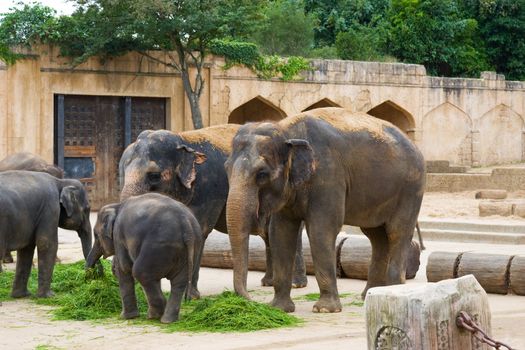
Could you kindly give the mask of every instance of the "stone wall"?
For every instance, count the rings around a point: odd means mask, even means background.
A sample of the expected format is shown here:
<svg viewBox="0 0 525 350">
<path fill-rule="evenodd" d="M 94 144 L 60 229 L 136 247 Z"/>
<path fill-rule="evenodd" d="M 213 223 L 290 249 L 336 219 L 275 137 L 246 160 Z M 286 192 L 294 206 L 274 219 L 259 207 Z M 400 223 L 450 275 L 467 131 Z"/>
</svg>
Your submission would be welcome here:
<svg viewBox="0 0 525 350">
<path fill-rule="evenodd" d="M 331 60 L 313 60 L 311 71 L 305 72 L 302 80 L 285 82 L 278 79 L 262 80 L 247 68 L 235 67 L 224 71 L 222 58 L 211 57 L 205 72 L 206 87 L 201 100 L 204 125 L 280 118 L 296 114 L 314 107 L 339 106 L 354 111 L 363 111 L 396 124 L 418 145 L 428 160 L 447 160 L 453 165 L 476 166 L 525 161 L 525 82 L 507 82 L 503 76 L 490 72 L 483 73 L 480 79 L 468 79 L 429 77 L 421 65 Z M 168 127 L 174 131 L 192 129 L 190 110 L 178 73 L 135 53 L 102 62 L 94 58 L 72 70 L 66 60 L 58 57 L 54 49 L 43 48 L 35 59 L 22 61 L 11 67 L 0 66 L 0 156 L 23 150 L 40 154 L 49 160 L 53 160 L 53 103 L 55 94 L 68 94 L 160 97 L 168 99 Z"/>
<path fill-rule="evenodd" d="M 489 174 L 484 174 L 434 173 L 427 174 L 426 189 L 427 192 L 448 192 L 471 191 L 482 189 L 498 189 L 510 191 L 524 190 L 525 178 L 525 168 L 496 168 Z"/>
</svg>

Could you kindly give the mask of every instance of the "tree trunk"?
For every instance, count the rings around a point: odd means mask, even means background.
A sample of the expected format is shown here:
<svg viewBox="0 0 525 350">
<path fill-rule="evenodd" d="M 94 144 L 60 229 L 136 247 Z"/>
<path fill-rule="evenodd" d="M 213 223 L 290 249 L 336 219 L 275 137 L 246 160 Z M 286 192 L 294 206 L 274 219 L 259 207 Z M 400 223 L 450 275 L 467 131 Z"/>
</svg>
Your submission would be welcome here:
<svg viewBox="0 0 525 350">
<path fill-rule="evenodd" d="M 181 75 L 183 83 L 183 87 L 190 104 L 193 125 L 194 129 L 199 129 L 203 128 L 202 115 L 200 107 L 200 93 L 194 91 L 191 85 L 189 77 L 189 71 L 186 69 L 181 71 Z"/>
</svg>

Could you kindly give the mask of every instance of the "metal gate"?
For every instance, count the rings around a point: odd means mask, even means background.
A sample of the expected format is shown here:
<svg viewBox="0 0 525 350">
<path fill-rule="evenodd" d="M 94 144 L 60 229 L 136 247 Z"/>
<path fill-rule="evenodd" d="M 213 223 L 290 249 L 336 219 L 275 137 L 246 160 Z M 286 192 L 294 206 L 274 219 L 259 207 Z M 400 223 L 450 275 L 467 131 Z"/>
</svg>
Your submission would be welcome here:
<svg viewBox="0 0 525 350">
<path fill-rule="evenodd" d="M 66 177 L 79 179 L 87 188 L 92 209 L 98 209 L 105 204 L 119 201 L 118 171 L 118 163 L 124 149 L 129 143 L 133 142 L 141 131 L 148 129 L 164 129 L 166 125 L 166 100 L 161 98 L 65 95 L 55 95 L 55 162 L 64 169 Z"/>
</svg>

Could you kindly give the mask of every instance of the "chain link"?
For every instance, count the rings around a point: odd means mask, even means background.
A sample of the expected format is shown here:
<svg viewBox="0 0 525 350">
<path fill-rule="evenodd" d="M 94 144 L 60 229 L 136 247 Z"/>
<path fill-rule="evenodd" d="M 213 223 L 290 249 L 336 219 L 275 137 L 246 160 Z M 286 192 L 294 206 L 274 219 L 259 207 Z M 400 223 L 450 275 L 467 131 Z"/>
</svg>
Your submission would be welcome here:
<svg viewBox="0 0 525 350">
<path fill-rule="evenodd" d="M 469 314 L 462 310 L 456 318 L 456 325 L 461 328 L 465 329 L 470 332 L 471 332 L 474 337 L 480 341 L 494 348 L 499 349 L 505 348 L 509 350 L 516 350 L 505 344 L 501 342 L 497 341 L 493 339 L 484 331 L 480 327 L 472 318 Z"/>
</svg>

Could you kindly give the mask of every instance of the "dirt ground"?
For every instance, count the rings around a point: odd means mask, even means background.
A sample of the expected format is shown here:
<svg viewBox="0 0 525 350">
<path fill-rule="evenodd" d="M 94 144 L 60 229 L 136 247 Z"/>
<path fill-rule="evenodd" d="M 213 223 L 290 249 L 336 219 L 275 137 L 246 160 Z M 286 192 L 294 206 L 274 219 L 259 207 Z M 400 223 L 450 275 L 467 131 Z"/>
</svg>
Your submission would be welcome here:
<svg viewBox="0 0 525 350">
<path fill-rule="evenodd" d="M 313 302 L 297 300 L 295 315 L 305 320 L 303 325 L 293 328 L 245 333 L 216 334 L 212 333 L 164 333 L 154 326 L 131 325 L 125 321 L 98 322 L 68 321 L 52 321 L 48 307 L 38 306 L 27 300 L 7 301 L 0 308 L 0 349 L 86 349 L 97 348 L 128 349 L 237 349 L 350 349 L 366 349 L 366 327 L 364 319 L 365 311 L 363 307 L 349 305 L 350 299 L 343 299 L 343 312 L 335 314 L 315 314 L 311 312 Z M 525 297 L 510 295 L 498 295 L 490 294 L 489 298 L 492 314 L 492 332 L 496 339 L 507 343 L 517 349 L 525 349 L 525 335 L 522 330 L 525 325 Z M 470 220 L 478 219 L 477 212 L 478 201 L 474 199 L 474 192 L 450 193 L 426 193 L 421 212 L 421 218 L 450 218 Z M 525 254 L 525 245 L 493 245 L 468 243 L 428 241 L 421 257 L 421 266 L 415 279 L 407 282 L 407 287 L 426 283 L 425 270 L 426 260 L 431 252 L 437 250 L 469 250 L 515 254 Z M 200 280 L 200 290 L 203 295 L 217 294 L 226 289 L 232 289 L 232 274 L 230 270 L 202 268 Z M 80 243 L 74 232 L 60 230 L 59 258 L 63 262 L 73 262 L 82 258 Z M 254 300 L 266 302 L 272 298 L 273 288 L 260 287 L 261 272 L 249 272 L 248 286 Z M 365 285 L 364 281 L 348 279 L 338 279 L 339 293 L 360 293 Z M 319 291 L 314 277 L 310 276 L 308 288 L 293 290 L 294 297 Z M 488 217 L 479 220 L 495 220 L 525 223 L 525 219 L 514 217 Z M 511 194 L 511 198 L 525 198 L 525 192 Z M 9 263 L 6 268 L 14 268 Z"/>
</svg>

